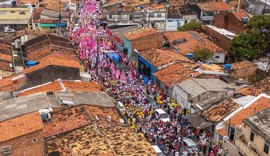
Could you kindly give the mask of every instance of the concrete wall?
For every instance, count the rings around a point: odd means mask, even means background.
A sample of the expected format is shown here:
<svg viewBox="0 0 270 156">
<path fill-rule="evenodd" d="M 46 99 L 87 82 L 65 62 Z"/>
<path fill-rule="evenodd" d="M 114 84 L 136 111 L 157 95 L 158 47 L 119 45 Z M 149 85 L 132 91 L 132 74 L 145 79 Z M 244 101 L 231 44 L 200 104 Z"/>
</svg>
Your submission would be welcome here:
<svg viewBox="0 0 270 156">
<path fill-rule="evenodd" d="M 231 43 L 231 39 L 221 34 L 206 26 L 204 29 L 204 30 L 208 36 L 209 35 L 212 38 L 214 43 L 215 43 L 219 46 L 225 50 L 229 52 L 230 51 Z M 222 28 L 224 27 L 219 27 Z"/>
<path fill-rule="evenodd" d="M 28 8 L 0 8 L 0 20 L 26 20 L 30 18 L 30 12 Z"/>
<path fill-rule="evenodd" d="M 258 154 L 258 155 L 263 156 L 270 156 L 270 150 L 269 150 L 267 155 L 263 150 L 264 150 L 264 146 L 266 142 L 266 140 L 261 136 L 259 135 L 261 134 L 255 133 L 257 132 L 253 130 L 247 125 L 246 125 L 243 131 L 243 138 L 245 143 L 250 143 L 250 148 L 254 149 Z M 254 141 L 251 141 L 250 139 L 250 135 L 252 131 L 255 135 L 254 136 Z M 244 151 L 243 147 L 241 150 L 242 151 Z M 249 150 L 244 150 L 247 151 Z"/>
<path fill-rule="evenodd" d="M 180 105 L 184 106 L 185 108 L 190 109 L 190 107 L 191 107 L 189 102 L 188 101 L 188 94 L 181 88 L 177 85 L 174 85 L 172 91 L 172 98 L 174 98 L 175 99 L 177 104 Z"/>
<path fill-rule="evenodd" d="M 223 28 L 236 34 L 237 34 L 241 33 L 244 29 L 244 24 L 241 19 L 240 21 L 233 13 L 221 12 L 223 13 L 216 14 L 213 21 L 213 25 L 214 25 L 220 28 Z"/>
<path fill-rule="evenodd" d="M 53 81 L 57 79 L 70 80 L 80 80 L 80 69 L 76 68 L 65 67 L 57 66 L 47 66 L 47 67 L 34 71 L 30 73 L 26 74 L 26 83 L 19 89 L 23 89 L 31 87 L 42 84 L 48 82 Z M 47 73 L 45 76 L 44 73 Z"/>
</svg>

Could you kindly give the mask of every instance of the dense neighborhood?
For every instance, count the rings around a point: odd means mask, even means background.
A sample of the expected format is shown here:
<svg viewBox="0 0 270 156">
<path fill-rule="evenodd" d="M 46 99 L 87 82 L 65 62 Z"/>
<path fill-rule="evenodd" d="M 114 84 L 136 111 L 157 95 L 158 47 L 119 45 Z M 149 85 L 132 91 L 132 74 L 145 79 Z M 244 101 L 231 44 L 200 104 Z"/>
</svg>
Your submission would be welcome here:
<svg viewBox="0 0 270 156">
<path fill-rule="evenodd" d="M 232 0 L 224 1 L 192 0 L 30 0 L 0 0 L 0 156 L 201 156 L 270 156 L 270 0 Z"/>
</svg>

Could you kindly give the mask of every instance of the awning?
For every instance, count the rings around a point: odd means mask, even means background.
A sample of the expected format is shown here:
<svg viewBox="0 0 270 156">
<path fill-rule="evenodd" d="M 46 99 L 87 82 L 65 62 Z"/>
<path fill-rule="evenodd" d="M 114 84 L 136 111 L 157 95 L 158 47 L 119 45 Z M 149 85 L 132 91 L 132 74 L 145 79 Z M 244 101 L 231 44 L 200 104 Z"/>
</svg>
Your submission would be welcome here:
<svg viewBox="0 0 270 156">
<path fill-rule="evenodd" d="M 108 57 L 114 61 L 116 63 L 118 63 L 120 59 L 120 57 L 117 53 L 113 52 L 115 53 L 107 53 L 107 57 Z"/>
<path fill-rule="evenodd" d="M 192 113 L 194 114 L 187 115 L 186 118 L 187 120 L 192 126 L 193 127 L 197 129 L 204 129 L 213 125 L 213 123 L 206 120 L 201 116 L 197 114 L 199 113 Z"/>
<path fill-rule="evenodd" d="M 40 23 L 39 26 L 42 27 L 66 27 L 67 25 L 67 23 L 51 23 L 53 24 L 45 23 Z"/>
</svg>

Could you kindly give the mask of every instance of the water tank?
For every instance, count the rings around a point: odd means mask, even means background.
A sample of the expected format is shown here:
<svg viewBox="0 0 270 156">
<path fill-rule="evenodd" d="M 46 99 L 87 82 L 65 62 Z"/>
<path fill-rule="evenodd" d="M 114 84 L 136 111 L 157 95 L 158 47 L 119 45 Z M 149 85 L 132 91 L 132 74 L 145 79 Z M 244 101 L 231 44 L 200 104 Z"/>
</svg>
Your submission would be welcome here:
<svg viewBox="0 0 270 156">
<path fill-rule="evenodd" d="M 16 1 L 12 1 L 11 4 L 12 6 L 16 6 Z"/>
<path fill-rule="evenodd" d="M 225 64 L 225 69 L 230 71 L 232 67 L 232 64 Z"/>
<path fill-rule="evenodd" d="M 248 18 L 246 17 L 242 17 L 242 21 L 243 23 L 247 23 L 248 22 Z"/>
<path fill-rule="evenodd" d="M 29 67 L 30 67 L 34 66 L 38 64 L 36 61 L 29 61 L 25 64 Z"/>
<path fill-rule="evenodd" d="M 194 54 L 186 54 L 186 56 L 187 58 L 192 59 L 193 55 Z"/>
</svg>

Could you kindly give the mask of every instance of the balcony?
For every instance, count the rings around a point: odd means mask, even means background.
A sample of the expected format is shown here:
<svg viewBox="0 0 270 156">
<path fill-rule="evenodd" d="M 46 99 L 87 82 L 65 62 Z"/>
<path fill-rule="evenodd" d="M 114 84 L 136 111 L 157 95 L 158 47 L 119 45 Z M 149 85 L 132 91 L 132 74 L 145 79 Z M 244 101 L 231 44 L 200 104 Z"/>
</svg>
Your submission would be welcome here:
<svg viewBox="0 0 270 156">
<path fill-rule="evenodd" d="M 254 150 L 250 147 L 248 145 L 244 140 L 243 137 L 243 135 L 237 138 L 235 144 L 239 149 L 240 153 L 241 153 L 246 156 L 259 156 L 259 154 L 257 154 L 255 150 Z"/>
</svg>

